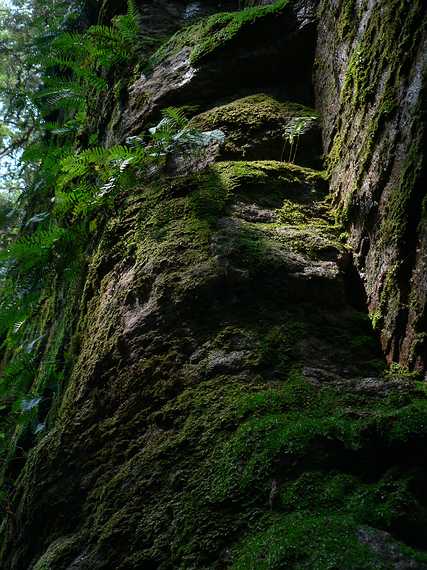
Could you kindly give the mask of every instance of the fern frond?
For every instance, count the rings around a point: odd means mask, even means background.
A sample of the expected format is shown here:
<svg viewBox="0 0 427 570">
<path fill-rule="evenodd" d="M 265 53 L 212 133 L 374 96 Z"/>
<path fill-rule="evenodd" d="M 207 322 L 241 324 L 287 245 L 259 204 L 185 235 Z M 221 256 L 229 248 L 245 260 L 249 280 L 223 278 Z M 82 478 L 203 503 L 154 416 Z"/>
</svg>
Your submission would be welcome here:
<svg viewBox="0 0 427 570">
<path fill-rule="evenodd" d="M 55 202 L 55 213 L 60 216 L 68 213 L 72 213 L 76 217 L 87 215 L 92 209 L 93 201 L 97 191 L 97 188 L 92 185 L 83 183 L 67 192 L 59 191 L 56 193 Z"/>
<path fill-rule="evenodd" d="M 126 160 L 130 159 L 134 157 L 134 151 L 131 149 L 123 145 L 117 145 L 109 149 L 109 159 L 112 161 L 119 161 Z"/>
<path fill-rule="evenodd" d="M 110 43 L 119 42 L 121 41 L 121 37 L 120 33 L 115 26 L 97 25 L 92 25 L 88 30 L 87 34 L 91 37 L 96 39 L 99 41 L 105 41 Z"/>
<path fill-rule="evenodd" d="M 83 48 L 85 44 L 85 40 L 84 35 L 78 32 L 63 32 L 52 41 L 51 46 L 51 50 L 57 50 L 61 53 L 65 53 L 67 52 L 72 53 L 79 49 Z"/>
<path fill-rule="evenodd" d="M 66 230 L 57 226 L 51 226 L 48 230 L 40 229 L 35 232 L 31 235 L 22 237 L 13 243 L 4 251 L 0 252 L 0 261 L 5 260 L 11 260 L 15 262 L 20 270 L 26 271 L 38 265 L 42 265 L 48 258 L 54 245 L 66 234 Z"/>
<path fill-rule="evenodd" d="M 51 133 L 54 135 L 61 136 L 66 135 L 70 133 L 77 132 L 78 128 L 76 124 L 66 123 L 65 125 L 57 122 L 48 122 L 43 125 L 46 131 Z"/>
<path fill-rule="evenodd" d="M 64 107 L 68 108 L 73 107 L 80 108 L 86 99 L 86 94 L 82 85 L 77 80 L 63 80 L 61 84 L 56 84 L 59 82 L 54 82 L 38 92 L 34 97 L 36 102 L 39 101 L 43 104 L 47 104 L 49 107 L 54 108 L 59 104 Z"/>
<path fill-rule="evenodd" d="M 127 5 L 127 16 L 133 21 L 133 25 L 140 27 L 142 23 L 142 17 L 140 12 L 134 0 L 128 0 Z"/>
<path fill-rule="evenodd" d="M 0 382 L 0 397 L 7 395 L 9 397 L 17 397 L 23 394 L 30 386 L 36 372 L 34 358 L 30 355 L 24 352 L 20 352 L 4 370 Z"/>
<path fill-rule="evenodd" d="M 175 107 L 168 107 L 162 111 L 162 115 L 173 123 L 174 127 L 178 129 L 182 129 L 188 125 L 188 120 L 183 109 Z"/>
</svg>

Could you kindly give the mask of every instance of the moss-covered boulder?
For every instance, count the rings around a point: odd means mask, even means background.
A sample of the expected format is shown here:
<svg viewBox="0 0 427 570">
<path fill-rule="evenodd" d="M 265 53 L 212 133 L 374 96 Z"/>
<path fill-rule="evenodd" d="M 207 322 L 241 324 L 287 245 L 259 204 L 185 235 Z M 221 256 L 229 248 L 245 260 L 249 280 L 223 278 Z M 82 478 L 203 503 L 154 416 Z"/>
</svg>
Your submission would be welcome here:
<svg viewBox="0 0 427 570">
<path fill-rule="evenodd" d="M 226 135 L 225 143 L 221 148 L 220 157 L 225 159 L 266 160 L 290 160 L 301 165 L 316 168 L 321 167 L 321 142 L 318 115 L 315 110 L 296 103 L 281 101 L 269 94 L 255 94 L 209 110 L 195 117 L 191 123 L 197 128 L 203 130 L 221 129 Z"/>
<path fill-rule="evenodd" d="M 324 199 L 326 187 L 322 173 L 274 161 L 262 162 L 220 162 L 206 171 L 183 177 L 165 178 L 130 194 L 117 216 L 109 222 L 92 262 L 80 307 L 80 320 L 73 342 L 79 357 L 61 403 L 57 421 L 31 452 L 16 486 L 13 503 L 19 527 L 9 528 L 2 555 L 8 568 L 136 568 L 210 568 L 240 560 L 238 542 L 269 514 L 268 495 L 273 477 L 295 479 L 294 465 L 310 463 L 312 457 L 341 469 L 333 448 L 357 456 L 363 429 L 357 411 L 346 412 L 347 402 L 329 400 L 328 391 L 316 405 L 318 386 L 379 372 L 378 350 L 366 319 L 346 303 L 344 280 L 336 260 L 343 247 L 328 225 Z M 316 228 L 319 240 L 287 239 L 281 231 L 300 230 L 306 236 Z M 269 219 L 246 219 L 248 207 L 269 212 Z M 306 219 L 289 219 L 284 212 L 292 201 Z M 324 256 L 324 239 L 335 254 Z M 377 417 L 369 412 L 368 426 Z"/>
</svg>

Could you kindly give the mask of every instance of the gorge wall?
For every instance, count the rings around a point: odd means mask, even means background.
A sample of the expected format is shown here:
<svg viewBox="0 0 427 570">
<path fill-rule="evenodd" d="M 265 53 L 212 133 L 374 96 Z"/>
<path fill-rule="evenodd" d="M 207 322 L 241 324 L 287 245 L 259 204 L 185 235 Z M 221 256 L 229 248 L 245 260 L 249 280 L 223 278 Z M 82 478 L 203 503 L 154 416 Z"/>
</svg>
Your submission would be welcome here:
<svg viewBox="0 0 427 570">
<path fill-rule="evenodd" d="M 140 2 L 155 35 L 170 35 L 136 78 L 122 77 L 127 87 L 104 96 L 92 126 L 107 146 L 157 125 L 166 106 L 183 106 L 204 143 L 190 155 L 178 148 L 170 154 L 165 167 L 122 194 L 113 214 L 92 242 L 87 269 L 75 284 L 53 283 L 40 308 L 40 367 L 34 381 L 40 387 L 46 431 L 35 435 L 18 429 L 14 436 L 18 452 L 5 471 L 11 486 L 9 510 L 1 525 L 0 567 L 10 570 L 185 569 L 277 569 L 347 570 L 427 568 L 427 454 L 427 392 L 414 371 L 425 372 L 426 234 L 423 129 L 425 82 L 425 6 L 420 2 L 360 0 L 324 2 L 304 1 L 264 3 L 241 12 L 234 2 Z M 61 361 L 64 379 L 54 397 L 44 385 L 45 362 Z M 119 6 L 106 0 L 99 10 L 107 21 Z M 386 370 L 384 357 L 402 366 Z"/>
<path fill-rule="evenodd" d="M 340 215 L 349 231 L 356 266 L 363 279 L 374 327 L 380 332 L 382 345 L 388 361 L 423 370 L 426 362 L 426 231 L 425 129 L 427 48 L 426 29 L 426 5 L 421 2 L 350 1 L 324 2 L 320 4 L 315 81 L 318 105 L 321 112 L 324 147 L 329 157 L 331 188 Z"/>
</svg>

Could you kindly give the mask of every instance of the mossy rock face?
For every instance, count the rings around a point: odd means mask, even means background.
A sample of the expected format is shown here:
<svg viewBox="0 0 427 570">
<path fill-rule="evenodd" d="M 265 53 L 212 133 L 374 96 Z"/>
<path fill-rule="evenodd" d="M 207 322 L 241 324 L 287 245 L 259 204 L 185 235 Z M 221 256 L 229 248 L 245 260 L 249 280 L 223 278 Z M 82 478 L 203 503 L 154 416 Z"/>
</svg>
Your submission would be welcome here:
<svg viewBox="0 0 427 570">
<path fill-rule="evenodd" d="M 309 105 L 313 102 L 312 88 L 307 88 L 311 80 L 315 36 L 314 32 L 315 10 L 311 5 L 301 12 L 298 2 L 280 0 L 271 5 L 255 7 L 232 13 L 225 13 L 212 16 L 177 33 L 151 58 L 151 68 L 131 86 L 129 104 L 123 116 L 123 123 L 120 130 L 123 137 L 139 132 L 146 121 L 155 119 L 159 114 L 160 109 L 170 105 L 198 105 L 202 110 L 212 107 L 215 102 L 227 97 L 235 97 L 238 93 L 264 89 L 277 84 L 277 77 L 289 77 L 289 81 L 284 81 L 280 89 L 286 99 L 297 100 Z M 299 53 L 298 61 L 294 57 L 294 53 Z"/>
<path fill-rule="evenodd" d="M 383 349 L 388 359 L 410 369 L 424 370 L 426 366 L 425 308 L 427 304 L 426 269 L 425 210 L 422 206 L 425 194 L 425 168 L 426 136 L 424 116 L 427 69 L 425 57 L 427 6 L 424 1 L 403 2 L 399 0 L 377 1 L 368 4 L 345 0 L 333 4 L 327 0 L 319 4 L 320 21 L 315 74 L 317 100 L 323 119 L 323 136 L 328 157 L 332 191 L 336 197 L 339 213 L 349 232 L 358 270 L 363 273 L 372 320 L 381 335 Z"/>
<path fill-rule="evenodd" d="M 321 143 L 317 112 L 313 109 L 296 103 L 281 101 L 269 95 L 263 94 L 256 94 L 234 101 L 230 103 L 210 110 L 194 118 L 190 124 L 202 130 L 221 129 L 226 135 L 226 139 L 221 151 L 220 157 L 227 159 L 264 160 L 293 160 L 296 164 L 316 168 L 320 167 Z"/>
<path fill-rule="evenodd" d="M 205 58 L 214 56 L 215 52 L 235 42 L 239 37 L 251 34 L 255 27 L 263 26 L 267 20 L 269 24 L 273 18 L 281 17 L 288 12 L 287 7 L 289 0 L 277 0 L 273 5 L 252 7 L 233 13 L 222 13 L 216 14 L 186 29 L 180 31 L 164 44 L 151 58 L 152 65 L 156 65 L 162 61 L 172 57 L 185 47 L 191 47 L 190 62 L 196 64 Z"/>
<path fill-rule="evenodd" d="M 222 127 L 228 132 L 222 159 L 199 171 L 173 177 L 162 171 L 121 194 L 118 208 L 100 228 L 83 285 L 66 295 L 56 284 L 45 311 L 50 332 L 40 370 L 43 382 L 45 361 L 60 363 L 66 352 L 72 354 L 60 394 L 55 398 L 45 429 L 23 459 L 11 464 L 18 475 L 1 531 L 0 565 L 8 570 L 150 570 L 288 569 L 297 570 L 371 570 L 425 569 L 426 557 L 427 390 L 412 374 L 387 374 L 377 338 L 366 313 L 355 308 L 349 292 L 348 252 L 332 210 L 326 173 L 282 161 L 273 152 L 290 116 L 311 116 L 311 84 L 314 2 L 281 2 L 204 19 L 176 34 L 153 56 L 151 70 L 134 85 L 124 115 L 110 117 L 112 134 L 124 138 L 145 128 L 166 105 L 200 106 L 202 112 L 193 120 L 203 128 Z M 345 7 L 346 19 L 339 22 L 340 38 L 350 38 L 356 4 L 351 0 L 322 8 Z M 170 1 L 167 5 L 181 14 L 185 3 Z M 302 104 L 286 103 L 295 92 Z M 309 132 L 301 135 L 305 155 Z"/>
<path fill-rule="evenodd" d="M 182 177 L 165 178 L 130 195 L 117 217 L 109 222 L 93 258 L 81 304 L 79 356 L 60 408 L 56 425 L 31 452 L 17 486 L 14 504 L 20 528 L 13 540 L 13 552 L 5 548 L 3 556 L 11 570 L 31 566 L 99 568 L 211 568 L 230 563 L 231 549 L 269 512 L 268 495 L 272 476 L 297 478 L 294 463 L 302 466 L 313 460 L 344 470 L 336 454 L 353 454 L 358 465 L 359 420 L 346 413 L 347 402 L 323 395 L 317 408 L 317 391 L 326 385 L 378 373 L 378 350 L 366 319 L 346 304 L 342 276 L 335 261 L 325 261 L 315 247 L 309 252 L 281 238 L 279 228 L 298 228 L 300 223 L 281 223 L 277 212 L 286 200 L 305 208 L 306 224 L 310 225 L 310 207 L 319 216 L 326 186 L 322 173 L 274 161 L 217 163 L 204 172 Z M 270 221 L 246 221 L 240 211 L 251 206 L 271 213 Z M 407 442 L 413 437 L 402 422 L 401 437 Z M 422 405 L 412 419 L 422 422 Z M 330 420 L 321 419 L 334 410 Z"/>
</svg>

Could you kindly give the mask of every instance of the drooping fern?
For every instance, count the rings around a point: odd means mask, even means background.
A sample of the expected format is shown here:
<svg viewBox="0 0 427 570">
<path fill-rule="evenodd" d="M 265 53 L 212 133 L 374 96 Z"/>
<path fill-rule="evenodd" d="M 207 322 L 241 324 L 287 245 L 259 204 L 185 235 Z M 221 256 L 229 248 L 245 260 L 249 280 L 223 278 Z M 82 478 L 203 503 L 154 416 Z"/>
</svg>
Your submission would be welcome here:
<svg viewBox="0 0 427 570">
<path fill-rule="evenodd" d="M 46 264 L 52 252 L 53 246 L 59 241 L 67 238 L 67 233 L 65 229 L 53 224 L 50 228 L 37 230 L 36 232 L 28 236 L 23 236 L 14 242 L 4 251 L 0 252 L 0 262 L 3 260 L 13 260 L 19 267 L 20 271 L 25 272 L 36 266 L 40 266 Z"/>
<path fill-rule="evenodd" d="M 90 99 L 108 90 L 107 74 L 111 69 L 133 64 L 143 42 L 140 36 L 141 18 L 133 0 L 129 0 L 127 14 L 114 18 L 110 26 L 102 25 L 91 26 L 84 33 L 64 32 L 45 43 L 36 57 L 43 56 L 45 71 L 43 85 L 34 96 L 34 102 L 45 115 L 53 110 L 64 109 L 78 114 L 87 110 Z"/>
</svg>

